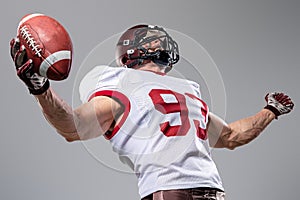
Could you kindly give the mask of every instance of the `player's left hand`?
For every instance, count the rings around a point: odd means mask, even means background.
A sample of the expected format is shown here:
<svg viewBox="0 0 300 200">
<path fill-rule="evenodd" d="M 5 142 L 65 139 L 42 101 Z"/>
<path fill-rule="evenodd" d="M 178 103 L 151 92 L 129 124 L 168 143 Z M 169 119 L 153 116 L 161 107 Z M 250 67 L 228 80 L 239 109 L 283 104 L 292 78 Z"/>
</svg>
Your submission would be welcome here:
<svg viewBox="0 0 300 200">
<path fill-rule="evenodd" d="M 290 112 L 293 110 L 294 104 L 289 96 L 283 93 L 275 92 L 273 93 L 268 93 L 265 97 L 267 104 L 265 107 L 265 108 L 270 110 L 271 111 L 276 115 L 276 120 L 278 116 L 289 113 Z"/>
<path fill-rule="evenodd" d="M 10 42 L 10 53 L 15 65 L 18 77 L 23 81 L 28 88 L 30 93 L 34 95 L 38 95 L 43 93 L 49 88 L 50 84 L 48 79 L 39 75 L 33 71 L 33 65 L 32 60 L 27 58 L 25 46 L 21 45 L 20 46 L 20 42 L 18 38 L 13 38 Z"/>
</svg>

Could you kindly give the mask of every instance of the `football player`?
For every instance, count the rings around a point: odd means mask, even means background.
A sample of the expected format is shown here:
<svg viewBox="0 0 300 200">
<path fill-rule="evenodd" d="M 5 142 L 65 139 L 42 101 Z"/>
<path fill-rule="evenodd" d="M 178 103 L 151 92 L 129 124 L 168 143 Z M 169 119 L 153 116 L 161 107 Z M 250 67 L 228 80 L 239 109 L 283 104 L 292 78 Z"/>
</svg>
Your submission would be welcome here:
<svg viewBox="0 0 300 200">
<path fill-rule="evenodd" d="M 177 43 L 162 27 L 147 25 L 137 25 L 130 28 L 123 33 L 116 45 L 116 63 L 121 67 L 97 66 L 88 73 L 82 80 L 79 88 L 82 105 L 73 110 L 70 105 L 60 98 L 50 86 L 48 79 L 33 72 L 32 61 L 27 59 L 25 49 L 16 38 L 11 41 L 11 55 L 15 64 L 18 77 L 26 84 L 30 93 L 34 95 L 46 119 L 67 141 L 86 140 L 104 135 L 110 142 L 115 152 L 119 154 L 120 160 L 130 166 L 137 176 L 140 196 L 144 200 L 164 200 L 225 199 L 225 194 L 221 179 L 215 164 L 211 157 L 210 147 L 234 149 L 239 146 L 247 144 L 258 136 L 276 118 L 291 111 L 294 105 L 290 97 L 283 93 L 270 93 L 265 96 L 266 106 L 254 115 L 228 124 L 210 111 L 201 95 L 198 84 L 193 81 L 173 77 L 166 75 L 179 60 L 179 51 Z"/>
</svg>

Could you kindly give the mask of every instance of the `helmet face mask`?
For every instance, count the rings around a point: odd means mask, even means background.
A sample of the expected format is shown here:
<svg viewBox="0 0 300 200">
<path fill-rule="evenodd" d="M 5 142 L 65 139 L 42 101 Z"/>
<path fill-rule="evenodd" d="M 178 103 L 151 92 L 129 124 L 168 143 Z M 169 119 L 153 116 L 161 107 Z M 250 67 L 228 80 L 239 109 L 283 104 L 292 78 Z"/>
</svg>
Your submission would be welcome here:
<svg viewBox="0 0 300 200">
<path fill-rule="evenodd" d="M 152 61 L 160 66 L 165 66 L 167 72 L 171 69 L 173 65 L 177 63 L 179 59 L 179 52 L 177 43 L 175 42 L 163 28 L 157 26 L 145 25 L 138 25 L 128 29 L 128 30 L 123 33 L 119 40 L 117 44 L 116 54 L 117 64 L 120 66 L 125 66 L 131 68 L 144 64 L 148 62 Z"/>
</svg>

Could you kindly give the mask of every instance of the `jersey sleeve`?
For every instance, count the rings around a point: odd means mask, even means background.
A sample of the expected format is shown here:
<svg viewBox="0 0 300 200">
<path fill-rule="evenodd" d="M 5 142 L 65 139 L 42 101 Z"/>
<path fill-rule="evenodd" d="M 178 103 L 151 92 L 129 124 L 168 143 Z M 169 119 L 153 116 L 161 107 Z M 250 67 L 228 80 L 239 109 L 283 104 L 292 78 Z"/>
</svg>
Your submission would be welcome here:
<svg viewBox="0 0 300 200">
<path fill-rule="evenodd" d="M 118 87 L 119 80 L 123 70 L 122 69 L 124 68 L 119 68 L 106 66 L 102 65 L 103 66 L 97 66 L 87 73 L 82 80 L 79 86 L 79 92 L 82 103 L 88 102 L 88 101 L 93 94 L 98 91 L 105 90 L 116 90 Z"/>
</svg>

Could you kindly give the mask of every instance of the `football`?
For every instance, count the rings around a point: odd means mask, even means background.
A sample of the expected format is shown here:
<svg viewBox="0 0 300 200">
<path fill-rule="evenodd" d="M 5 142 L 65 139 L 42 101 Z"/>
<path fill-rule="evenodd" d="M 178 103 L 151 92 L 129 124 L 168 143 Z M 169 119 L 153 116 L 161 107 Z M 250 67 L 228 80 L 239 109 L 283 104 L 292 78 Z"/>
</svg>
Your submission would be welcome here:
<svg viewBox="0 0 300 200">
<path fill-rule="evenodd" d="M 68 33 L 64 27 L 55 19 L 49 16 L 43 14 L 36 13 L 25 15 L 20 21 L 17 30 L 17 36 L 20 40 L 20 44 L 25 46 L 28 59 L 32 59 L 33 63 L 33 70 L 40 75 L 47 78 L 51 80 L 63 80 L 67 78 L 69 74 L 71 67 L 72 61 L 73 47 L 71 39 Z"/>
</svg>

